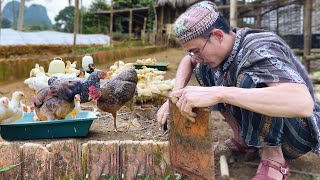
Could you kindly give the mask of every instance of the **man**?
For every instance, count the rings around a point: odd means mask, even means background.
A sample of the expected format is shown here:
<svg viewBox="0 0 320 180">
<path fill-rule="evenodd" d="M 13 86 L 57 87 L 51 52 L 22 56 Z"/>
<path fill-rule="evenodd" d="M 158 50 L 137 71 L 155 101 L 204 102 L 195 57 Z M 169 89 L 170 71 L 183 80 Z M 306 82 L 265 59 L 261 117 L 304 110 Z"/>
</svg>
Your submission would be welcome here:
<svg viewBox="0 0 320 180">
<path fill-rule="evenodd" d="M 175 87 L 171 94 L 171 101 L 177 105 L 183 115 L 194 121 L 196 115 L 191 109 L 195 107 L 206 107 L 217 106 L 234 132 L 234 137 L 227 140 L 226 143 L 231 150 L 244 152 L 259 147 L 262 151 L 260 164 L 254 179 L 282 179 L 288 177 L 288 167 L 286 159 L 294 159 L 308 152 L 313 148 L 314 152 L 319 152 L 319 107 L 314 100 L 312 84 L 308 78 L 306 71 L 285 42 L 275 34 L 267 31 L 244 28 L 231 31 L 218 11 L 214 3 L 207 1 L 203 1 L 192 6 L 175 21 L 174 33 L 188 53 L 181 61 L 177 71 Z M 158 122 L 164 125 L 169 109 L 168 100 L 159 110 L 157 114 Z M 197 79 L 201 86 L 186 87 L 193 70 Z"/>
</svg>

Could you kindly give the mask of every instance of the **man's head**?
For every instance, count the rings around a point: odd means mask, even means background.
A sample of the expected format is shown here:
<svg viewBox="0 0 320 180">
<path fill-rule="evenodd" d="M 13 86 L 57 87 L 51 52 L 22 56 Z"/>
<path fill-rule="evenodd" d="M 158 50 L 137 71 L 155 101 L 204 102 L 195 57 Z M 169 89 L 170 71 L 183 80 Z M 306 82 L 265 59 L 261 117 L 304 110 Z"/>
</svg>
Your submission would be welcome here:
<svg viewBox="0 0 320 180">
<path fill-rule="evenodd" d="M 174 34 L 180 41 L 187 50 L 189 54 L 196 62 L 201 63 L 207 64 L 213 67 L 217 67 L 228 55 L 231 51 L 233 46 L 234 38 L 232 37 L 232 33 L 228 24 L 224 20 L 221 14 L 219 13 L 215 4 L 209 1 L 202 1 L 192 6 L 176 20 L 174 27 Z"/>
</svg>

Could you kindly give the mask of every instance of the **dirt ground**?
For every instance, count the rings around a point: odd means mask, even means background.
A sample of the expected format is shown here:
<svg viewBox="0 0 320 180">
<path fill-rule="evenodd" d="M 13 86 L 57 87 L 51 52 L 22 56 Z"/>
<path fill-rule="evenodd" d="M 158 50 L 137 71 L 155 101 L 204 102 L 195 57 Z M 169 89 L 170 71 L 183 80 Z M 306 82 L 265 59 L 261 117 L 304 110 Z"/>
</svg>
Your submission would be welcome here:
<svg viewBox="0 0 320 180">
<path fill-rule="evenodd" d="M 112 140 L 147 140 L 164 141 L 168 140 L 168 133 L 160 130 L 156 122 L 155 115 L 160 105 L 153 104 L 140 104 L 136 105 L 136 110 L 134 114 L 134 124 L 137 126 L 131 126 L 128 132 L 121 132 L 117 133 L 113 132 L 113 123 L 112 116 L 107 113 L 101 113 L 101 117 L 94 121 L 90 129 L 88 136 L 84 138 L 77 138 L 81 142 L 86 142 L 89 140 L 99 140 L 103 141 Z M 296 160 L 289 162 L 291 170 L 291 175 L 289 179 L 296 180 L 306 179 L 307 180 L 315 179 L 320 180 L 320 157 L 313 153 L 309 153 L 304 156 Z M 242 180 L 249 179 L 254 176 L 256 170 L 260 159 L 256 159 L 248 162 L 244 160 L 243 156 L 233 155 L 229 164 L 231 179 L 237 179 Z M 138 59 L 150 57 L 154 57 L 159 61 L 165 61 L 170 63 L 165 77 L 170 79 L 174 77 L 180 60 L 186 53 L 181 49 L 169 49 L 165 51 L 141 57 L 129 58 L 124 59 L 125 62 L 134 62 Z M 23 79 L 18 81 L 4 83 L 0 85 L 0 97 L 3 96 L 11 97 L 11 94 L 15 91 L 22 91 L 27 94 L 27 98 L 24 103 L 31 106 L 31 100 L 34 93 L 23 83 Z M 214 127 L 217 140 L 223 142 L 228 137 L 232 135 L 231 131 L 228 125 L 221 118 L 214 123 Z M 130 114 L 127 108 L 123 108 L 118 112 L 117 119 L 117 124 L 120 130 L 126 128 Z M 21 144 L 28 142 L 39 143 L 44 145 L 59 139 L 44 139 L 42 140 L 35 140 L 17 141 Z M 92 103 L 86 103 L 81 105 L 84 110 L 91 110 L 95 105 Z M 216 164 L 216 179 L 221 179 L 219 176 L 219 163 L 217 157 Z M 104 65 L 99 65 L 98 68 L 103 70 L 106 66 L 109 67 L 113 64 L 106 64 Z M 193 78 L 189 85 L 198 85 L 195 79 Z"/>
</svg>

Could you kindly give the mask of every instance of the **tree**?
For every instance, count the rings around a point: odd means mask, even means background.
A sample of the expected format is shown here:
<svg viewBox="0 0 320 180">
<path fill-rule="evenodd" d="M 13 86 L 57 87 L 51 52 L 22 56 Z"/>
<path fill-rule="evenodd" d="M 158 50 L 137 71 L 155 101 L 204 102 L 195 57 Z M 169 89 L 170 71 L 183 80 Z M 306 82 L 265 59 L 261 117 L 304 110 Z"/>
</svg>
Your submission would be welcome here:
<svg viewBox="0 0 320 180">
<path fill-rule="evenodd" d="M 55 26 L 56 30 L 59 31 L 67 32 L 71 33 L 73 32 L 74 14 L 74 7 L 72 6 L 68 6 L 59 12 L 59 13 L 55 18 L 56 23 Z"/>
<path fill-rule="evenodd" d="M 82 13 L 83 19 L 82 32 L 86 34 L 99 33 L 107 33 L 109 30 L 109 16 L 101 16 L 101 17 L 93 13 L 99 10 L 109 10 L 110 8 L 110 6 L 106 4 L 104 0 L 94 0 L 90 6 L 87 12 Z M 99 24 L 100 22 L 100 29 L 99 26 L 96 24 Z"/>
<path fill-rule="evenodd" d="M 12 0 L 12 8 L 13 22 L 13 27 L 16 27 L 16 16 L 15 18 L 16 13 L 15 11 L 15 7 L 14 4 L 15 6 L 14 0 Z"/>
<path fill-rule="evenodd" d="M 106 4 L 104 0 L 94 0 L 90 6 L 89 8 L 89 12 L 95 12 L 100 9 L 101 10 L 106 10 L 110 9 L 110 6 Z"/>
<path fill-rule="evenodd" d="M 18 31 L 22 31 L 23 29 L 24 18 L 25 4 L 25 0 L 20 0 L 20 5 L 18 19 L 17 29 Z"/>
<path fill-rule="evenodd" d="M 149 7 L 148 14 L 148 26 L 147 30 L 152 32 L 153 27 L 153 23 L 155 15 L 154 16 L 153 0 L 113 0 L 113 3 L 114 9 L 123 9 L 134 8 L 145 7 Z M 129 18 L 130 17 L 126 16 L 115 17 L 115 26 L 117 30 L 121 32 L 123 31 L 128 32 L 128 29 L 125 27 L 128 27 L 129 19 Z M 137 26 L 142 26 L 143 24 L 142 22 L 141 24 Z M 143 23 L 143 16 L 141 20 Z M 141 27 L 140 27 L 141 29 L 143 28 Z"/>
<path fill-rule="evenodd" d="M 1 28 L 10 28 L 12 25 L 11 21 L 9 19 L 5 18 L 2 19 Z"/>
<path fill-rule="evenodd" d="M 149 32 L 153 32 L 153 23 L 155 22 L 153 22 L 155 18 L 154 7 L 153 8 L 153 3 L 151 2 L 148 7 L 149 7 L 148 11 L 147 26 L 147 31 Z"/>
<path fill-rule="evenodd" d="M 2 18 L 2 1 L 4 0 L 0 0 L 0 42 L 1 40 L 1 30 L 3 26 L 2 21 L 3 23 Z M 11 22 L 10 21 L 10 23 L 11 23 Z"/>
<path fill-rule="evenodd" d="M 73 58 L 75 62 L 76 58 L 76 43 L 77 35 L 79 27 L 79 0 L 75 0 L 74 15 L 74 28 L 73 35 L 74 33 L 73 44 L 73 48 L 72 50 L 73 54 Z"/>
<path fill-rule="evenodd" d="M 152 0 L 128 0 L 130 1 L 126 0 L 113 0 L 114 4 L 114 9 L 132 8 L 146 7 L 149 6 L 150 3 L 152 3 Z"/>
</svg>

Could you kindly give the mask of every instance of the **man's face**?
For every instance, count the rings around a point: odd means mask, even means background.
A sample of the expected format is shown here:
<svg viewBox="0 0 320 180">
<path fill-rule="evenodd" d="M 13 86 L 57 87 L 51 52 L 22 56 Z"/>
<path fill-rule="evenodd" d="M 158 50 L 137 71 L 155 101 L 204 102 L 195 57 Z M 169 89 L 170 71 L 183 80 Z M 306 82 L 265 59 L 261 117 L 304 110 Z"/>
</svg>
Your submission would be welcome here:
<svg viewBox="0 0 320 180">
<path fill-rule="evenodd" d="M 184 43 L 183 47 L 187 50 L 188 54 L 195 62 L 209 65 L 214 68 L 220 65 L 224 58 L 223 54 L 222 41 L 218 41 L 220 40 L 212 33 L 205 39 L 201 37 L 196 38 Z"/>
</svg>

